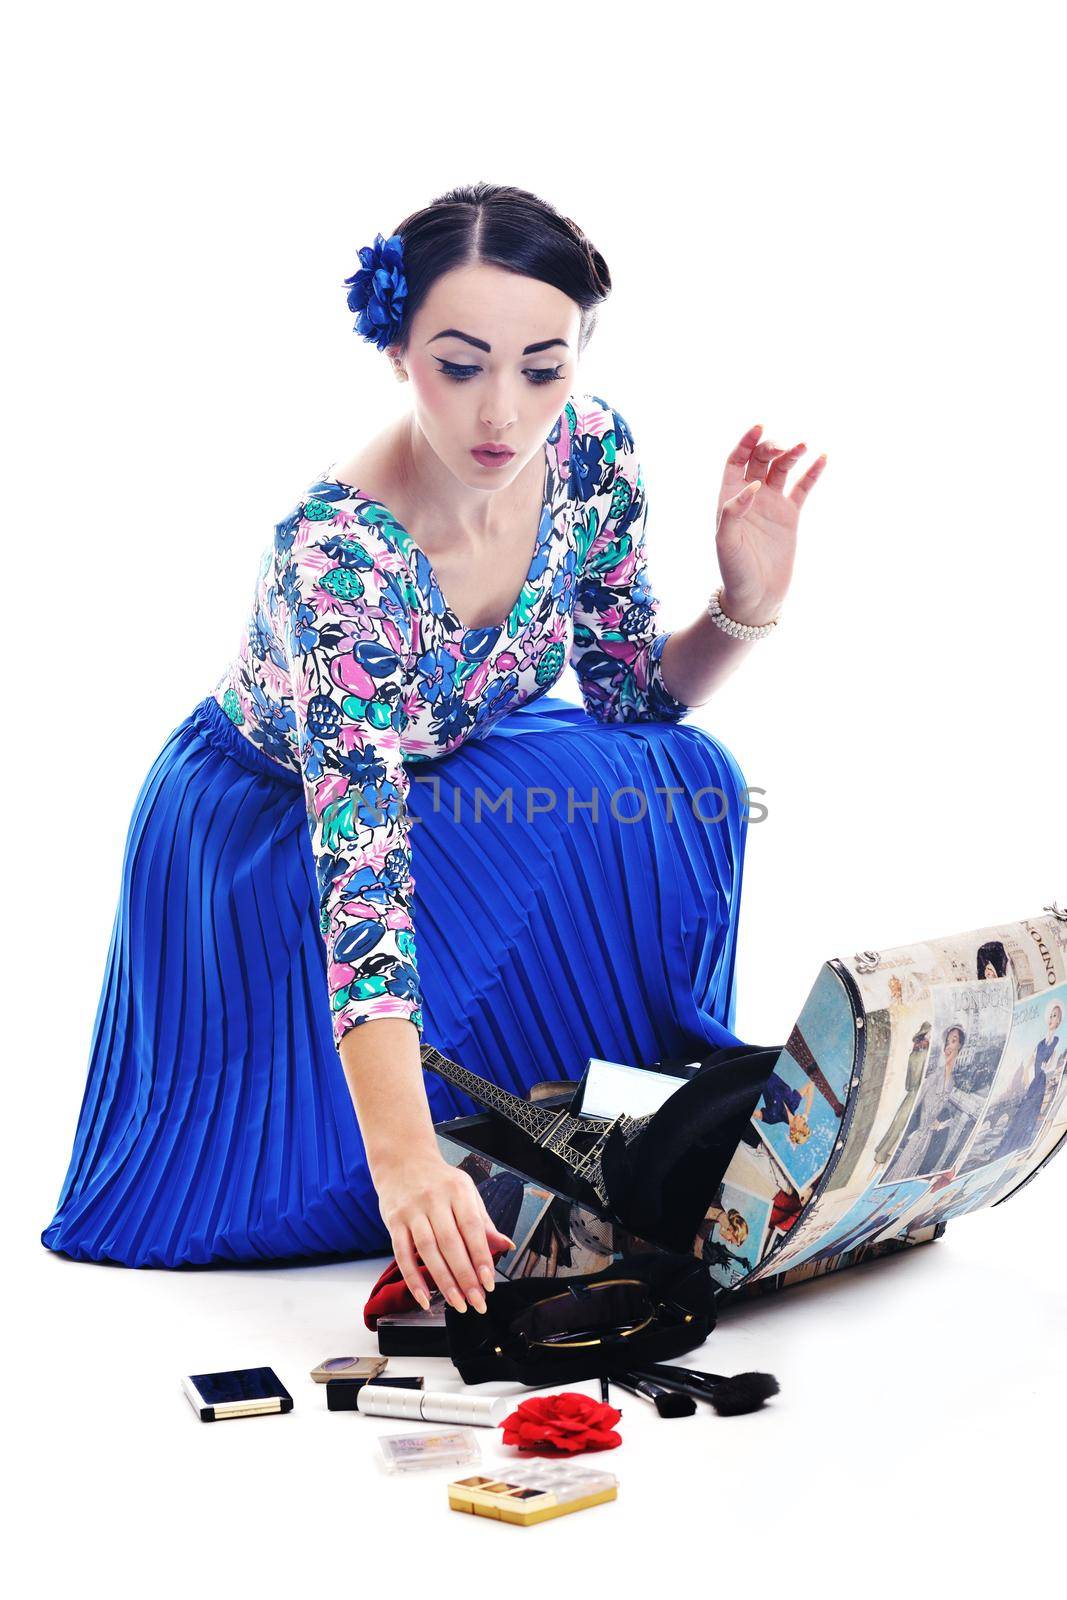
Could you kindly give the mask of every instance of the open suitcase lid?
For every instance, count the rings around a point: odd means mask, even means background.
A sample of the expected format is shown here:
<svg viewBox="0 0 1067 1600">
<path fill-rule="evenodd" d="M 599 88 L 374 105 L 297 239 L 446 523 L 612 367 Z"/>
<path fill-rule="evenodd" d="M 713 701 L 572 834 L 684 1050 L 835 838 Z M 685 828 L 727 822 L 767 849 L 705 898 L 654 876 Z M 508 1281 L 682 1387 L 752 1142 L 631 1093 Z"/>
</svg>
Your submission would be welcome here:
<svg viewBox="0 0 1067 1600">
<path fill-rule="evenodd" d="M 802 1268 L 803 1274 L 938 1235 L 948 1219 L 1007 1198 L 1031 1179 L 1067 1136 L 1067 913 L 1054 906 L 1045 915 L 881 951 L 866 951 L 824 962 L 784 1046 L 739 1045 L 716 1050 L 642 1127 L 605 1128 L 596 1162 L 575 1154 L 572 1137 L 578 1121 L 548 1089 L 526 1102 L 422 1045 L 423 1062 L 520 1127 L 532 1151 L 566 1156 L 572 1180 L 557 1186 L 650 1245 L 697 1255 L 722 1293 L 754 1288 Z"/>
<path fill-rule="evenodd" d="M 1064 1142 L 1067 1126 L 1067 915 L 1053 905 L 1046 915 L 882 951 L 865 951 L 825 962 L 767 1082 L 693 1245 L 718 1284 L 730 1290 L 879 1241 L 906 1238 L 959 1215 L 1007 1199 L 1027 1183 Z"/>
</svg>

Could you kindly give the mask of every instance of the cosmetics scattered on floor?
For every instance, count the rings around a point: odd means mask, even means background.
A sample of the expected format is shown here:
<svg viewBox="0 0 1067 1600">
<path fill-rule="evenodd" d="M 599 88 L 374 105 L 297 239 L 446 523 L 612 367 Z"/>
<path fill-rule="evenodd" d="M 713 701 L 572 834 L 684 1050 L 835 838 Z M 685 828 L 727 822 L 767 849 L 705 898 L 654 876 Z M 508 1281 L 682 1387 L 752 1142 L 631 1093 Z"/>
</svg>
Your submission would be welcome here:
<svg viewBox="0 0 1067 1600">
<path fill-rule="evenodd" d="M 573 1455 L 619 1442 L 617 1433 L 604 1434 L 598 1417 L 578 1439 L 572 1430 L 594 1410 L 617 1422 L 622 1408 L 611 1409 L 611 1385 L 653 1406 L 662 1419 L 694 1416 L 701 1401 L 723 1416 L 758 1410 L 779 1388 L 773 1375 L 744 1372 L 731 1378 L 665 1363 L 630 1372 L 600 1374 L 601 1406 L 570 1390 L 546 1397 L 544 1420 L 551 1440 L 553 1429 L 569 1429 L 573 1456 L 548 1460 L 544 1449 L 532 1461 L 521 1452 L 497 1475 L 482 1470 L 481 1452 L 474 1428 L 496 1428 L 510 1411 L 506 1427 L 517 1427 L 516 1396 L 478 1396 L 466 1389 L 427 1391 L 422 1375 L 386 1375 L 386 1356 L 329 1357 L 310 1371 L 311 1380 L 324 1386 L 327 1410 L 455 1425 L 377 1436 L 378 1457 L 385 1472 L 400 1474 L 456 1466 L 468 1469 L 467 1475 L 447 1483 L 449 1509 L 524 1527 L 617 1499 L 619 1479 L 611 1472 L 578 1464 Z M 267 1366 L 185 1376 L 181 1381 L 184 1392 L 202 1422 L 292 1412 L 294 1401 L 272 1368 Z"/>
</svg>

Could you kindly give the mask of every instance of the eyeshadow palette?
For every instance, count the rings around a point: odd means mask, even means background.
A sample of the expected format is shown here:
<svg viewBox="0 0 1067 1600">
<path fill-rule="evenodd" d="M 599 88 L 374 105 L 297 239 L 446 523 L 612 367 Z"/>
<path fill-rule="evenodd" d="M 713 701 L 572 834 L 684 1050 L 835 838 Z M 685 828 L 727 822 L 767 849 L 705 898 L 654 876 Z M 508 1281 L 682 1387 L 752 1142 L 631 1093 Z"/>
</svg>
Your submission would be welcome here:
<svg viewBox="0 0 1067 1600">
<path fill-rule="evenodd" d="M 333 1379 L 368 1379 L 377 1378 L 387 1365 L 387 1358 L 379 1354 L 367 1356 L 340 1356 L 326 1359 L 311 1371 L 310 1376 L 317 1383 L 324 1384 Z"/>
<path fill-rule="evenodd" d="M 571 1462 L 519 1463 L 502 1478 L 476 1475 L 450 1482 L 448 1486 L 449 1507 L 454 1510 L 525 1526 L 584 1509 L 617 1498 L 617 1478 L 611 1473 L 579 1467 Z"/>
<path fill-rule="evenodd" d="M 292 1412 L 293 1399 L 270 1366 L 257 1367 L 185 1376 L 180 1380 L 188 1399 L 202 1421 L 210 1422 L 227 1418 Z"/>
</svg>

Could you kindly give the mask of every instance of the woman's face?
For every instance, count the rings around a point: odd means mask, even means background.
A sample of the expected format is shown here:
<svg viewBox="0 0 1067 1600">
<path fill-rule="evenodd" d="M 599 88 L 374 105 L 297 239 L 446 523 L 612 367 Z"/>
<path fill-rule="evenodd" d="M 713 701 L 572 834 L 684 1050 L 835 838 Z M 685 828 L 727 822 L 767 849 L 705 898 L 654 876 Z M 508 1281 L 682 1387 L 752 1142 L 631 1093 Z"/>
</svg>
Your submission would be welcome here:
<svg viewBox="0 0 1067 1600">
<path fill-rule="evenodd" d="M 553 286 L 485 264 L 454 269 L 437 279 L 412 321 L 407 353 L 401 358 L 412 386 L 415 418 L 437 457 L 466 485 L 491 491 L 508 486 L 541 449 L 576 385 L 580 310 L 576 303 Z M 478 459 L 471 450 L 488 443 L 505 443 L 513 453 L 496 466 Z"/>
<path fill-rule="evenodd" d="M 721 1218 L 719 1231 L 723 1243 L 737 1247 L 741 1246 L 747 1237 L 748 1229 L 747 1223 L 741 1218 L 735 1219 L 727 1213 Z"/>
<path fill-rule="evenodd" d="M 1059 1028 L 1062 1022 L 1062 1010 L 1058 1005 L 1054 1005 L 1050 1010 L 1048 1016 L 1048 1029 L 1050 1033 Z"/>
</svg>

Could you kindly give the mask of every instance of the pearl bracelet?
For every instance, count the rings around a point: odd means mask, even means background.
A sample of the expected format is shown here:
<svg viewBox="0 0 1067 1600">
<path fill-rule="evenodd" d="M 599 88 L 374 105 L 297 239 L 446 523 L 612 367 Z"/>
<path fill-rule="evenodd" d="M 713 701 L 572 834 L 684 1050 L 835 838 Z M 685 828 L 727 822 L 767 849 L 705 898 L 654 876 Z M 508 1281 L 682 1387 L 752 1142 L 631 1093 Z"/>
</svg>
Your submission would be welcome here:
<svg viewBox="0 0 1067 1600">
<path fill-rule="evenodd" d="M 707 611 L 717 625 L 731 637 L 744 640 L 752 640 L 767 637 L 778 624 L 779 620 L 778 615 L 767 623 L 760 625 L 743 624 L 729 617 L 722 611 L 721 602 L 723 590 L 721 585 L 708 602 Z"/>
</svg>

